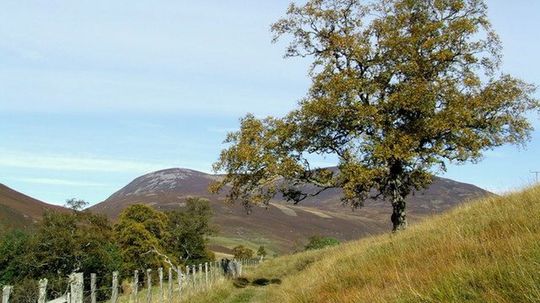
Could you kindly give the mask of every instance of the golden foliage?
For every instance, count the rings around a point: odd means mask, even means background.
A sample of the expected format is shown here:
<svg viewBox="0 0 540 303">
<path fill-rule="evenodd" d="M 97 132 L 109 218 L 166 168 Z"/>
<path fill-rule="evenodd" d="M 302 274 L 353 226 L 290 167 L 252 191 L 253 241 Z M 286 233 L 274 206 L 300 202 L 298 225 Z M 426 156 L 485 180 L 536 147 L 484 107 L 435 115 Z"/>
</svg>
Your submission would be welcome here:
<svg viewBox="0 0 540 303">
<path fill-rule="evenodd" d="M 533 98 L 534 86 L 499 71 L 501 45 L 487 18 L 487 8 L 483 0 L 391 0 L 366 2 L 355 0 L 311 0 L 303 5 L 292 4 L 285 17 L 271 26 L 276 39 L 286 35 L 292 38 L 285 56 L 309 56 L 313 58 L 311 70 L 312 86 L 297 108 L 284 117 L 259 119 L 249 114 L 240 121 L 240 131 L 229 134 L 226 141 L 228 145 L 214 166 L 215 171 L 226 173 L 226 177 L 211 189 L 218 191 L 229 184 L 229 200 L 241 200 L 245 203 L 266 203 L 279 191 L 296 203 L 309 196 L 301 191 L 301 184 L 314 183 L 321 191 L 335 187 L 344 188 L 344 201 L 359 207 L 373 190 L 391 200 L 394 207 L 394 229 L 405 225 L 404 199 L 413 189 L 423 187 L 430 183 L 433 171 L 444 170 L 447 162 L 479 161 L 484 151 L 507 143 L 520 145 L 527 141 L 532 127 L 524 114 L 540 107 L 539 101 Z M 340 173 L 310 167 L 309 155 L 337 155 Z"/>
</svg>

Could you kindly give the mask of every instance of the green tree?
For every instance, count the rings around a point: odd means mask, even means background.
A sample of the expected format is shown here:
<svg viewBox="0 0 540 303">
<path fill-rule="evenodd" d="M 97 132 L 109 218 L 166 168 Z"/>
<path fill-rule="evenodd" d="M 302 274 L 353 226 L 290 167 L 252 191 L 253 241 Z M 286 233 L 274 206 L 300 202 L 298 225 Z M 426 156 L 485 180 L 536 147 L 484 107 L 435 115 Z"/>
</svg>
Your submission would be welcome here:
<svg viewBox="0 0 540 303">
<path fill-rule="evenodd" d="M 47 212 L 32 232 L 24 231 L 13 231 L 0 238 L 0 284 L 8 283 L 18 285 L 29 285 L 36 284 L 38 279 L 49 278 L 49 291 L 54 292 L 65 292 L 66 282 L 65 276 L 73 272 L 78 271 L 86 274 L 97 273 L 100 278 L 100 283 L 109 283 L 110 272 L 121 268 L 122 264 L 120 253 L 114 242 L 111 224 L 106 217 L 84 211 L 80 212 L 66 213 Z M 22 296 L 25 290 L 19 286 L 14 291 Z"/>
<path fill-rule="evenodd" d="M 27 255 L 31 250 L 30 244 L 31 242 L 31 234 L 22 230 L 9 230 L 0 235 L 0 285 L 6 285 L 21 278 L 21 275 L 28 273 L 30 269 L 27 267 L 31 266 L 27 261 Z"/>
<path fill-rule="evenodd" d="M 52 273 L 63 277 L 77 270 L 90 274 L 92 272 L 103 274 L 108 273 L 121 267 L 121 258 L 114 242 L 111 224 L 105 216 L 84 212 L 69 214 L 49 212 L 45 214 L 33 240 L 32 249 L 34 250 L 32 255 L 38 263 L 34 269 L 36 273 L 33 277 L 38 277 L 37 273 L 44 275 Z"/>
<path fill-rule="evenodd" d="M 206 248 L 207 240 L 207 236 L 213 234 L 214 230 L 210 224 L 210 220 L 213 214 L 209 201 L 205 199 L 195 198 L 187 198 L 185 208 L 167 212 L 169 225 L 168 230 L 168 236 L 166 240 L 167 250 L 177 259 L 182 261 L 187 264 L 203 263 L 214 260 L 214 255 Z"/>
<path fill-rule="evenodd" d="M 168 237 L 168 218 L 165 214 L 145 205 L 140 204 L 130 205 L 130 206 L 123 210 L 117 223 L 114 228 L 116 242 L 120 248 L 125 264 L 125 269 L 131 271 L 136 269 L 141 270 L 152 267 L 157 267 L 163 264 L 164 260 L 163 256 L 165 252 L 163 240 Z"/>
<path fill-rule="evenodd" d="M 306 250 L 310 250 L 321 249 L 325 247 L 333 246 L 341 244 L 340 243 L 340 241 L 334 238 L 330 237 L 316 236 L 312 236 L 311 238 L 310 236 L 308 243 L 304 248 Z"/>
<path fill-rule="evenodd" d="M 80 211 L 84 209 L 85 207 L 89 205 L 89 203 L 83 200 L 74 198 L 71 198 L 66 200 L 65 207 L 73 210 L 74 211 Z"/>
<path fill-rule="evenodd" d="M 532 127 L 525 115 L 528 111 L 539 109 L 539 102 L 532 97 L 536 87 L 500 71 L 501 44 L 487 17 L 487 9 L 483 0 L 377 0 L 371 1 L 349 0 L 310 0 L 303 5 L 291 4 L 285 17 L 271 26 L 276 40 L 287 35 L 290 42 L 286 57 L 310 57 L 314 60 L 310 71 L 312 86 L 297 108 L 282 118 L 269 117 L 261 120 L 249 114 L 241 120 L 239 131 L 228 134 L 225 142 L 228 146 L 214 165 L 214 171 L 226 173 L 222 180 L 212 185 L 211 190 L 216 192 L 226 187 L 229 201 L 240 200 L 246 206 L 267 202 L 279 192 L 296 203 L 331 188 L 343 188 L 343 201 L 357 208 L 373 194 L 391 202 L 393 231 L 406 228 L 406 198 L 413 190 L 423 188 L 430 184 L 434 173 L 445 170 L 447 163 L 479 162 L 484 151 L 507 143 L 521 145 L 529 138 Z M 313 155 L 323 155 L 337 158 L 338 171 L 312 167 L 310 161 Z M 317 191 L 303 192 L 306 183 L 315 184 Z"/>
<path fill-rule="evenodd" d="M 253 257 L 254 253 L 254 251 L 253 250 L 242 245 L 235 246 L 232 250 L 234 257 L 234 258 L 239 260 L 242 259 L 249 259 Z"/>
<path fill-rule="evenodd" d="M 267 255 L 267 254 L 266 250 L 264 246 L 260 246 L 257 251 L 257 256 L 262 257 L 268 256 Z"/>
</svg>

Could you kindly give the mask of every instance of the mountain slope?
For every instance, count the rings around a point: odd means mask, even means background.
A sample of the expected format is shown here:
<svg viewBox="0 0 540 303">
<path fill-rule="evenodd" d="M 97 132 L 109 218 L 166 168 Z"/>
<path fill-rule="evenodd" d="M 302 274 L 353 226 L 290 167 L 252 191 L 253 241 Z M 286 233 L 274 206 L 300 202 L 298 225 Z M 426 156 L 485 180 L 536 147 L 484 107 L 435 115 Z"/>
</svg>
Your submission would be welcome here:
<svg viewBox="0 0 540 303">
<path fill-rule="evenodd" d="M 0 226 L 9 227 L 26 227 L 39 220 L 46 210 L 51 210 L 64 211 L 65 209 L 59 206 L 51 205 L 30 197 L 12 189 L 0 183 Z"/>
<path fill-rule="evenodd" d="M 211 195 L 207 190 L 208 186 L 220 176 L 208 174 L 188 169 L 173 168 L 147 174 L 137 178 L 104 201 L 92 207 L 90 210 L 103 213 L 115 219 L 126 206 L 137 203 L 143 203 L 161 210 L 172 209 L 183 206 L 185 198 L 191 196 L 203 197 L 209 199 L 215 214 L 213 221 L 225 238 L 251 242 L 254 249 L 258 245 L 265 245 L 275 251 L 288 251 L 302 246 L 306 238 L 313 235 L 327 235 L 343 240 L 349 240 L 386 231 L 392 228 L 389 219 L 391 209 L 384 201 L 368 201 L 365 207 L 354 212 L 348 207 L 341 206 L 339 190 L 328 191 L 322 195 L 307 200 L 296 206 L 275 199 L 268 208 L 255 207 L 249 216 L 240 205 L 229 205 L 223 202 L 224 195 Z M 441 212 L 469 199 L 485 195 L 487 192 L 477 187 L 437 177 L 432 186 L 428 189 L 409 198 L 410 211 L 409 218 L 413 222 L 429 214 Z"/>
<path fill-rule="evenodd" d="M 525 302 L 540 302 L 540 226 L 537 220 L 540 216 L 540 185 L 521 192 L 501 197 L 493 196 L 466 204 L 446 213 L 427 220 L 393 236 L 384 235 L 351 242 L 332 248 L 296 254 L 269 260 L 247 274 L 246 278 L 251 281 L 257 278 L 280 279 L 282 283 L 264 287 L 254 286 L 238 289 L 228 282 L 213 288 L 208 292 L 189 298 L 189 302 L 243 302 L 247 303 L 270 302 L 322 302 L 434 302 L 497 302 L 502 303 Z"/>
</svg>

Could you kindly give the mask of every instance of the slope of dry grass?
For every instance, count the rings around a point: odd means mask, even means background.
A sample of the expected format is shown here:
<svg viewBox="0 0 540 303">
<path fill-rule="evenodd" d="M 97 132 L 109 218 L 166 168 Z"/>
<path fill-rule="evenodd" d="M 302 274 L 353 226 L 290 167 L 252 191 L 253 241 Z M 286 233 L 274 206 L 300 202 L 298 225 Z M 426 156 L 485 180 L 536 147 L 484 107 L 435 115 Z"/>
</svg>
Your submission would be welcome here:
<svg viewBox="0 0 540 303">
<path fill-rule="evenodd" d="M 261 287 L 254 286 L 238 289 L 230 283 L 224 283 L 213 290 L 191 298 L 189 302 L 326 302 L 528 302 L 540 302 L 540 185 L 521 192 L 500 197 L 489 197 L 457 208 L 443 215 L 436 216 L 395 235 L 385 235 L 369 238 L 328 249 L 292 255 L 271 260 L 248 274 L 247 278 L 251 280 L 262 277 L 282 279 L 282 283 Z"/>
<path fill-rule="evenodd" d="M 0 183 L 0 226 L 7 227 L 15 227 L 20 228 L 29 227 L 34 222 L 39 221 L 46 210 L 63 211 L 69 211 L 62 207 L 45 203 L 18 192 Z"/>
</svg>

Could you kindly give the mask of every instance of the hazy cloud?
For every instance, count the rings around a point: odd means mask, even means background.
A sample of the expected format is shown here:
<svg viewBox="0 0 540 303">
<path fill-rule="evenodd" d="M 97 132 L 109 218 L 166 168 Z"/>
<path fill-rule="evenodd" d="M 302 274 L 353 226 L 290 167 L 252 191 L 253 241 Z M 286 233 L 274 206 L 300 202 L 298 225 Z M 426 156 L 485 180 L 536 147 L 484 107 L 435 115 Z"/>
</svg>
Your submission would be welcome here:
<svg viewBox="0 0 540 303">
<path fill-rule="evenodd" d="M 125 160 L 98 158 L 90 156 L 54 155 L 43 155 L 31 153 L 20 153 L 1 151 L 2 155 L 0 159 L 0 166 L 37 169 L 41 169 L 65 171 L 89 171 L 112 172 L 122 172 L 143 173 L 161 169 L 167 165 L 155 163 L 141 162 L 133 160 Z"/>
<path fill-rule="evenodd" d="M 14 178 L 13 180 L 26 183 L 38 184 L 49 185 L 70 186 L 83 187 L 104 187 L 108 186 L 107 184 L 91 182 L 81 181 L 77 181 L 61 179 L 47 178 Z"/>
</svg>

